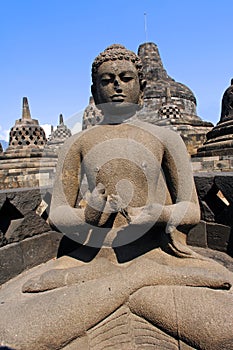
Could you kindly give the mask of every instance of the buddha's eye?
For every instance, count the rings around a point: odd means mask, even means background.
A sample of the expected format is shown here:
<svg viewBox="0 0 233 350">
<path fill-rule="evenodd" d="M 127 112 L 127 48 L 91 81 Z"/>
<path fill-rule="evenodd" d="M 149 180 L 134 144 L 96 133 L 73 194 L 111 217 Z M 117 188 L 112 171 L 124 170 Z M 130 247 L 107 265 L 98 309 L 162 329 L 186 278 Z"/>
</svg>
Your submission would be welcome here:
<svg viewBox="0 0 233 350">
<path fill-rule="evenodd" d="M 125 76 L 120 79 L 124 82 L 128 82 L 134 79 L 135 78 L 129 76 Z"/>
<path fill-rule="evenodd" d="M 135 75 L 133 73 L 129 72 L 125 72 L 121 74 L 120 73 L 120 77 L 121 81 L 126 82 L 128 82 L 134 79 L 135 79 Z"/>
<path fill-rule="evenodd" d="M 114 78 L 113 76 L 106 74 L 105 74 L 101 77 L 101 81 L 102 85 L 105 85 L 109 83 L 113 82 Z"/>
</svg>

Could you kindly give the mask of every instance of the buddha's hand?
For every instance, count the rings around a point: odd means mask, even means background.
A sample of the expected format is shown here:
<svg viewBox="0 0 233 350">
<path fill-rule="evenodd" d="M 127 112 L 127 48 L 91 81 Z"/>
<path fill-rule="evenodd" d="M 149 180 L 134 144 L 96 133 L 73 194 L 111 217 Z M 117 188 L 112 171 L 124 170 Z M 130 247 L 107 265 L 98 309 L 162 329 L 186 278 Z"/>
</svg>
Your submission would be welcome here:
<svg viewBox="0 0 233 350">
<path fill-rule="evenodd" d="M 151 259 L 145 258 L 144 257 L 138 259 L 126 268 L 126 274 L 131 284 L 140 287 L 152 285 L 179 285 L 183 286 L 204 287 L 216 289 L 224 289 L 228 290 L 231 286 L 231 281 L 228 275 L 222 275 L 222 273 L 211 271 L 213 272 L 209 273 L 208 269 L 203 266 L 197 267 L 188 267 L 169 266 L 162 264 L 156 262 Z"/>
<path fill-rule="evenodd" d="M 161 204 L 155 203 L 142 207 L 128 207 L 127 210 L 128 214 L 130 218 L 131 224 L 140 225 L 145 225 L 149 224 L 152 225 L 156 224 L 156 222 L 160 221 L 163 210 L 164 212 L 164 208 Z"/>
<path fill-rule="evenodd" d="M 103 184 L 99 183 L 94 189 L 87 197 L 87 204 L 84 213 L 86 222 L 94 225 L 98 225 L 100 218 L 106 204 L 107 199 L 107 195 Z"/>
<path fill-rule="evenodd" d="M 32 278 L 25 282 L 23 286 L 22 287 L 22 292 L 25 293 L 29 293 L 42 292 L 53 289 L 61 287 L 66 285 L 65 281 L 66 279 L 66 275 L 64 271 L 65 270 L 54 269 L 49 271 L 48 271 L 39 276 Z"/>
<path fill-rule="evenodd" d="M 122 198 L 118 195 L 112 194 L 107 197 L 107 201 L 105 209 L 106 212 L 112 213 L 116 213 L 122 211 L 124 206 Z"/>
<path fill-rule="evenodd" d="M 76 284 L 82 284 L 88 281 L 101 278 L 113 274 L 118 271 L 121 267 L 116 266 L 105 258 L 100 257 L 89 263 L 85 265 L 66 268 L 64 269 L 55 269 L 49 270 L 45 272 L 26 281 L 22 287 L 22 293 L 35 293 L 42 292 L 59 288 Z"/>
<path fill-rule="evenodd" d="M 115 194 L 107 195 L 105 188 L 103 184 L 99 183 L 95 188 L 91 194 L 87 197 L 87 205 L 84 212 L 85 216 L 85 221 L 90 224 L 97 226 L 103 226 L 108 220 L 111 215 L 118 212 L 121 212 L 124 205 L 122 200 L 120 196 Z"/>
<path fill-rule="evenodd" d="M 105 204 L 105 208 L 104 206 L 103 211 L 99 220 L 99 225 L 97 226 L 102 226 L 106 224 L 110 217 L 119 212 L 122 212 L 123 202 L 120 196 L 119 195 L 111 194 L 112 195 L 108 195 Z"/>
<path fill-rule="evenodd" d="M 186 201 L 182 201 L 175 204 L 169 205 L 162 205 L 158 203 L 149 204 L 143 207 L 136 208 L 132 207 L 128 207 L 127 210 L 131 219 L 132 224 L 142 225 L 149 224 L 161 224 L 166 226 L 166 233 L 170 233 L 174 231 L 178 225 L 194 225 L 199 222 L 200 218 L 199 206 L 194 203 Z"/>
<path fill-rule="evenodd" d="M 166 217 L 167 215 L 166 228 L 166 233 L 170 234 L 171 233 L 180 225 L 185 225 L 196 224 L 198 223 L 200 219 L 200 215 L 199 208 L 197 205 L 187 201 L 183 201 L 178 203 L 177 203 L 166 207 L 167 212 Z"/>
</svg>

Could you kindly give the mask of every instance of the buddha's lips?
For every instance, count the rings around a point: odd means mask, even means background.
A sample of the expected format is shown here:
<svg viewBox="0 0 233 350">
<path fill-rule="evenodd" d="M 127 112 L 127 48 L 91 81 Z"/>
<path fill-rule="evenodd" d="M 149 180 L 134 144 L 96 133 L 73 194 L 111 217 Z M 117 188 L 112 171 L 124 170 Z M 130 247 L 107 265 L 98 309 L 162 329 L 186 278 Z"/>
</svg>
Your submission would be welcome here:
<svg viewBox="0 0 233 350">
<path fill-rule="evenodd" d="M 120 94 L 115 94 L 111 96 L 112 101 L 116 102 L 120 101 L 121 102 L 125 100 L 123 99 L 127 96 Z"/>
</svg>

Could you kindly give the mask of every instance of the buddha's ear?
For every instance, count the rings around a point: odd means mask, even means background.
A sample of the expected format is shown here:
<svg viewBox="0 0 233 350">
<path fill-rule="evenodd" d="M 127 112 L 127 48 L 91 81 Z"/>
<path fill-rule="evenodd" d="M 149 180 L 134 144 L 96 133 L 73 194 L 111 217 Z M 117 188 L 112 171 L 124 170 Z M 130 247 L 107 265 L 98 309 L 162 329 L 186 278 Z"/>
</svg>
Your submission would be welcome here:
<svg viewBox="0 0 233 350">
<path fill-rule="evenodd" d="M 98 106 L 99 102 L 98 100 L 98 96 L 96 88 L 97 87 L 93 84 L 91 87 L 91 90 L 94 101 L 96 106 Z"/>
<path fill-rule="evenodd" d="M 147 81 L 143 79 L 143 80 L 140 81 L 140 92 L 139 99 L 138 103 L 140 109 L 141 108 L 143 107 L 144 99 L 143 101 L 144 95 L 144 90 L 146 86 L 147 82 Z"/>
</svg>

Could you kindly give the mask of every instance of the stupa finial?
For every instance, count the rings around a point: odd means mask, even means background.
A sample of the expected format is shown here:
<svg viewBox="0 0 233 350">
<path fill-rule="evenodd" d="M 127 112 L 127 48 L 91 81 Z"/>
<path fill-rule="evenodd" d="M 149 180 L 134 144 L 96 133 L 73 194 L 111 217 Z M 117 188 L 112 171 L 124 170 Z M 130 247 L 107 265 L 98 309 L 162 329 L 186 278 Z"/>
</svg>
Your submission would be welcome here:
<svg viewBox="0 0 233 350">
<path fill-rule="evenodd" d="M 22 114 L 22 119 L 24 119 L 31 120 L 31 116 L 29 106 L 27 97 L 23 97 L 23 101 Z"/>
<path fill-rule="evenodd" d="M 170 86 L 167 86 L 166 89 L 166 104 L 172 103 L 171 102 L 171 95 Z"/>
<path fill-rule="evenodd" d="M 61 113 L 59 116 L 59 125 L 63 125 L 64 123 L 63 116 Z"/>
</svg>

